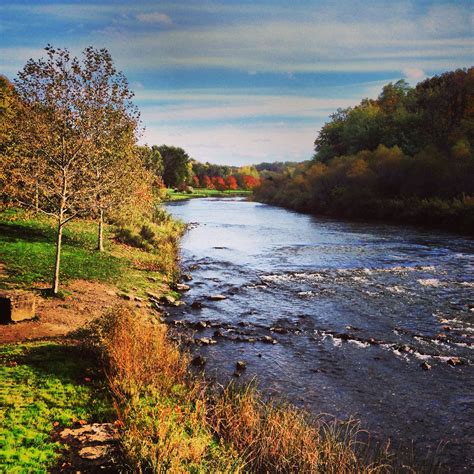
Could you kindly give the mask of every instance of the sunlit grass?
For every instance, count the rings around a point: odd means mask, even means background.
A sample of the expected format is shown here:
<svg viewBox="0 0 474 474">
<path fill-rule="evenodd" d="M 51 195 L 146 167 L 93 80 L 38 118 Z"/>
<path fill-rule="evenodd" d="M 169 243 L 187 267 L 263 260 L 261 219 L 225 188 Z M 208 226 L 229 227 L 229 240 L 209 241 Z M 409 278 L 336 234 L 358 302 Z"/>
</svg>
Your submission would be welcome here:
<svg viewBox="0 0 474 474">
<path fill-rule="evenodd" d="M 57 463 L 64 448 L 61 444 L 52 440 L 51 433 L 55 425 L 66 427 L 80 420 L 95 422 L 109 420 L 112 415 L 111 402 L 101 376 L 94 370 L 94 361 L 81 352 L 78 347 L 47 342 L 17 345 L 0 346 L 0 437 L 0 472 L 16 473 L 31 472 L 45 472 Z M 86 376 L 91 382 L 85 381 Z"/>
<path fill-rule="evenodd" d="M 193 198 L 221 197 L 248 196 L 252 195 L 252 191 L 244 190 L 229 190 L 221 191 L 213 189 L 199 188 L 195 188 L 192 193 L 181 192 L 177 191 L 175 192 L 172 188 L 167 189 L 165 200 L 168 201 L 174 201 L 185 200 Z"/>
</svg>

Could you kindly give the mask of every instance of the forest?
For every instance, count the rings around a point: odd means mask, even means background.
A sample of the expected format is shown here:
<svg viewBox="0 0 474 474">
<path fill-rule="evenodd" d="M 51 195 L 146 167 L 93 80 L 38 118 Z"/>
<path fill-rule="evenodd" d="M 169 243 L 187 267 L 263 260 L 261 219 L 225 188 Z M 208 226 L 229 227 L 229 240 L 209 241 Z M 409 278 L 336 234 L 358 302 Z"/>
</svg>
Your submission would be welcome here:
<svg viewBox="0 0 474 474">
<path fill-rule="evenodd" d="M 363 99 L 358 106 L 337 110 L 322 128 L 314 142 L 315 152 L 311 160 L 267 174 L 260 187 L 254 190 L 256 200 L 310 213 L 347 218 L 384 220 L 425 225 L 458 231 L 474 233 L 474 67 L 449 72 L 424 80 L 412 88 L 403 80 L 385 85 L 377 99 Z"/>
</svg>

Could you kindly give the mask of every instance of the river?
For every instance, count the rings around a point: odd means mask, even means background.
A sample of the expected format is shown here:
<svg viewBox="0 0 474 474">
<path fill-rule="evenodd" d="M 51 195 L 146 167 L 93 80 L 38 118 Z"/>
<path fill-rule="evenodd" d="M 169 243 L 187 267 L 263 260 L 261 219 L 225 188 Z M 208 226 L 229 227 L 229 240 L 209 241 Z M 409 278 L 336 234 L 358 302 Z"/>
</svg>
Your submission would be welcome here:
<svg viewBox="0 0 474 474">
<path fill-rule="evenodd" d="M 188 325 L 204 320 L 208 328 L 197 330 L 194 337 L 214 339 L 216 344 L 199 346 L 197 350 L 207 358 L 206 372 L 224 382 L 234 375 L 236 360 L 244 360 L 248 366 L 239 380 L 256 377 L 264 393 L 286 399 L 315 413 L 328 413 L 342 419 L 354 416 L 379 439 L 392 439 L 403 446 L 412 445 L 418 456 L 436 450 L 440 443 L 447 443 L 440 456 L 455 472 L 474 470 L 474 242 L 464 237 L 435 231 L 374 223 L 358 223 L 315 217 L 241 199 L 194 199 L 170 204 L 166 207 L 176 217 L 191 225 L 182 242 L 182 267 L 192 275 L 191 290 L 182 295 L 187 306 L 173 310 L 168 319 L 170 323 Z M 208 301 L 208 295 L 225 295 L 222 301 Z M 202 302 L 203 308 L 191 308 L 191 302 Z"/>
</svg>

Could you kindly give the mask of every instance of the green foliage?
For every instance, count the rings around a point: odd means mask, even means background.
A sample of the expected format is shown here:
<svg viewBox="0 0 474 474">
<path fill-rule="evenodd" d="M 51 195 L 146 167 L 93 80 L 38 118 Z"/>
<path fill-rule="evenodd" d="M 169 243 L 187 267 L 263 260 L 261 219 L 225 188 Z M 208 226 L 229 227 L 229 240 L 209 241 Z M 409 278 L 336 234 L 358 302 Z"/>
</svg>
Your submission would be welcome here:
<svg viewBox="0 0 474 474">
<path fill-rule="evenodd" d="M 157 148 L 157 149 L 161 155 L 163 162 L 163 180 L 166 186 L 171 187 L 178 187 L 190 180 L 192 175 L 192 167 L 189 155 L 181 148 L 172 146 L 162 145 Z"/>
<path fill-rule="evenodd" d="M 356 107 L 337 111 L 322 129 L 315 143 L 316 154 L 313 161 L 290 167 L 279 173 L 267 173 L 263 184 L 253 192 L 258 200 L 310 212 L 354 218 L 384 219 L 439 227 L 474 233 L 474 156 L 473 152 L 474 134 L 474 68 L 467 70 L 459 70 L 426 80 L 411 90 L 404 81 L 386 85 L 377 100 L 364 100 Z"/>
<path fill-rule="evenodd" d="M 364 99 L 358 106 L 338 111 L 331 116 L 331 121 L 323 126 L 315 142 L 315 159 L 325 163 L 338 156 L 355 154 L 363 150 L 374 150 L 381 144 L 390 147 L 398 145 L 405 154 L 414 155 L 419 153 L 428 146 L 433 146 L 446 153 L 461 140 L 468 143 L 474 139 L 472 113 L 474 102 L 474 68 L 445 73 L 423 81 L 414 88 L 410 88 L 404 80 L 386 85 L 377 100 Z"/>
<path fill-rule="evenodd" d="M 61 427 L 70 426 L 81 419 L 90 422 L 110 421 L 112 414 L 111 402 L 101 376 L 94 368 L 96 361 L 92 359 L 78 347 L 45 342 L 17 345 L 9 345 L 0 347 L 0 423 L 0 471 L 11 473 L 34 472 L 46 472 L 57 463 L 64 448 L 60 443 L 53 441 L 51 434 L 55 422 Z M 84 377 L 90 378 L 92 382 L 85 382 Z"/>
</svg>

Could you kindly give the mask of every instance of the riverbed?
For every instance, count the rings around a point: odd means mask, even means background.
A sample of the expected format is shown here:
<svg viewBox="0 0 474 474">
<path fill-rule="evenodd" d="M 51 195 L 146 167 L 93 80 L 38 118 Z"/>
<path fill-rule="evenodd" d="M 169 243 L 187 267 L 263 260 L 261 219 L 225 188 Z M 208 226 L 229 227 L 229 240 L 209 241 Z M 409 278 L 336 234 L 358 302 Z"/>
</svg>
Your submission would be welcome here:
<svg viewBox="0 0 474 474">
<path fill-rule="evenodd" d="M 194 337 L 205 341 L 195 349 L 207 358 L 206 373 L 222 382 L 239 376 L 239 380 L 248 380 L 255 376 L 265 394 L 284 398 L 315 413 L 328 413 L 340 419 L 355 417 L 378 439 L 390 438 L 403 447 L 412 446 L 419 457 L 446 443 L 440 457 L 454 471 L 473 472 L 474 461 L 474 241 L 464 237 L 437 231 L 381 224 L 347 222 L 310 216 L 267 205 L 237 199 L 195 199 L 166 205 L 171 214 L 191 225 L 182 242 L 182 271 L 192 274 L 191 289 L 182 295 L 187 306 L 174 309 L 167 319 L 170 324 L 188 327 L 198 322 L 207 327 L 196 330 Z M 236 360 L 245 361 L 247 369 L 235 373 Z M 210 301 L 212 295 L 222 295 L 225 299 Z"/>
</svg>

